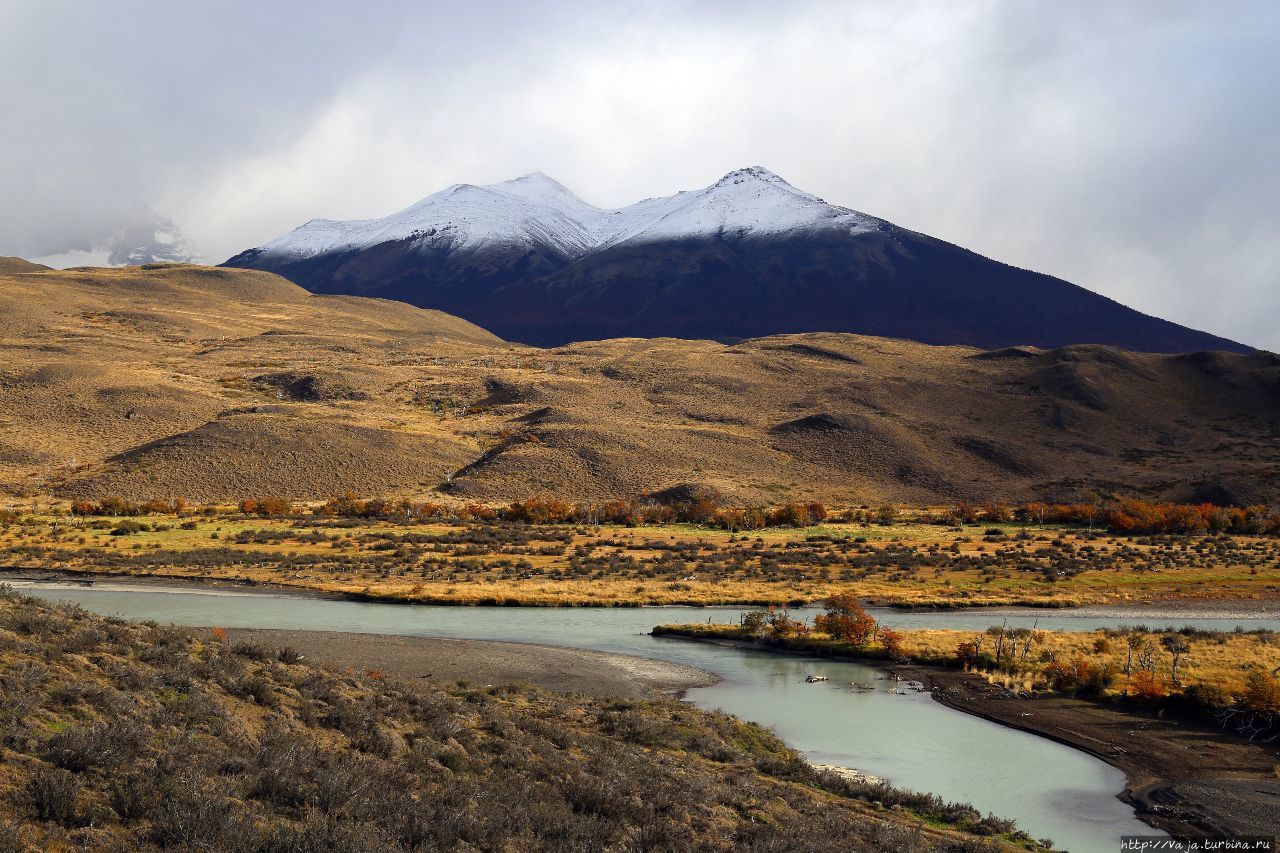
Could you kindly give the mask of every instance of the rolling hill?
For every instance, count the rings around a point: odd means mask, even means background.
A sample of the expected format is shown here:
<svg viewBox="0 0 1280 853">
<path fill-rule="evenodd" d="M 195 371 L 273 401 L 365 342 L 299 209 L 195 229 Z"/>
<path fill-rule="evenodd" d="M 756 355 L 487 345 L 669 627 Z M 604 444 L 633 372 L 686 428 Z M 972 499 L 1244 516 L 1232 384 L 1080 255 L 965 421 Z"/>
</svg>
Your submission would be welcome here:
<svg viewBox="0 0 1280 853">
<path fill-rule="evenodd" d="M 1251 347 L 1145 315 L 1066 281 L 1002 264 L 956 246 L 826 201 L 796 188 L 761 166 L 733 171 L 709 187 L 611 210 L 595 208 L 540 172 L 490 186 L 454 185 L 386 218 L 358 221 L 314 220 L 268 244 L 236 255 L 224 265 L 275 272 L 315 292 L 380 296 L 447 311 L 513 340 L 543 346 L 619 337 L 671 337 L 728 341 L 785 333 L 846 332 L 988 348 L 1024 345 L 1050 347 L 1091 342 L 1150 352 L 1251 351 Z"/>
<path fill-rule="evenodd" d="M 688 483 L 707 484 L 746 504 L 802 497 L 867 503 L 1083 497 L 1118 494 L 1242 503 L 1280 500 L 1280 357 L 1266 353 L 1138 354 L 1100 345 L 986 350 L 845 334 L 777 335 L 727 344 L 709 341 L 620 339 L 541 349 L 508 343 L 458 318 L 396 302 L 347 296 L 316 296 L 276 276 L 262 272 L 178 265 L 0 273 L 0 489 L 9 494 L 225 500 L 269 494 L 312 500 L 350 491 L 368 495 L 443 493 L 459 500 L 501 501 L 546 493 L 587 500 L 629 496 Z"/>
</svg>

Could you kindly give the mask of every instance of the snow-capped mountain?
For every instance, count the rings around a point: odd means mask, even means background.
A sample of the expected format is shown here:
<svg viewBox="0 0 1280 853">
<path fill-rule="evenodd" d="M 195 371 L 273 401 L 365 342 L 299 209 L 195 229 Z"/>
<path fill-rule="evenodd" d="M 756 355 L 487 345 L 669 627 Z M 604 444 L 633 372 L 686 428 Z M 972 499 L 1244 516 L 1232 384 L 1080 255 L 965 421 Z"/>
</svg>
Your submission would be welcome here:
<svg viewBox="0 0 1280 853">
<path fill-rule="evenodd" d="M 664 336 L 730 339 L 791 332 L 842 331 L 912 338 L 929 343 L 993 346 L 1107 343 L 1140 350 L 1249 349 L 1240 345 L 1141 314 L 1067 282 L 1008 266 L 799 190 L 769 170 L 758 166 L 733 171 L 709 186 L 610 210 L 592 206 L 541 172 L 486 186 L 456 184 L 388 217 L 354 221 L 314 220 L 271 242 L 231 258 L 225 265 L 274 271 L 316 292 L 379 296 L 452 312 L 513 340 L 542 345 L 616 336 Z"/>
<path fill-rule="evenodd" d="M 157 262 L 180 263 L 198 263 L 201 257 L 171 218 L 146 209 L 109 234 L 56 254 L 28 260 L 55 268 L 66 268 L 78 266 L 132 266 Z"/>
<path fill-rule="evenodd" d="M 879 220 L 836 206 L 795 188 L 762 166 L 732 172 L 704 190 L 642 201 L 624 208 L 602 210 L 583 201 L 554 180 L 539 172 L 484 187 L 458 183 L 403 210 L 382 219 L 348 221 L 314 220 L 254 251 L 255 257 L 294 262 L 332 252 L 361 251 L 394 241 L 427 251 L 447 243 L 453 250 L 481 250 L 497 246 L 538 246 L 575 259 L 602 248 L 628 242 L 635 244 L 726 235 L 750 237 L 804 230 L 839 229 L 851 234 L 875 229 Z"/>
</svg>

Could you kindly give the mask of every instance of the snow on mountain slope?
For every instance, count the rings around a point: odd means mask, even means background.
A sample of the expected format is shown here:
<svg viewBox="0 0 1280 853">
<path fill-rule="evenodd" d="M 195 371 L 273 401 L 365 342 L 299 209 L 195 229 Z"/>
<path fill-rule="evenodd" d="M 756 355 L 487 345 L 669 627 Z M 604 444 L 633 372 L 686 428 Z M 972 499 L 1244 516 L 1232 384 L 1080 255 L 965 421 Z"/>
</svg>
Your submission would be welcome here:
<svg viewBox="0 0 1280 853">
<path fill-rule="evenodd" d="M 496 245 L 540 244 L 549 246 L 573 258 L 595 245 L 594 237 L 578 220 L 596 211 L 550 179 L 537 174 L 489 186 L 455 185 L 434 194 L 401 211 L 380 219 L 344 222 L 317 219 L 260 248 L 263 255 L 298 260 L 329 252 L 357 251 L 385 243 L 411 240 L 429 248 L 446 242 L 456 251 Z"/>
<path fill-rule="evenodd" d="M 320 219 L 313 219 L 291 232 L 263 246 L 261 250 L 287 260 L 301 259 L 314 256 L 348 244 L 350 236 L 362 228 L 378 221 L 372 220 L 340 221 Z"/>
<path fill-rule="evenodd" d="M 745 238 L 794 232 L 812 233 L 816 231 L 837 230 L 852 234 L 875 231 L 881 221 L 852 210 L 831 205 L 814 195 L 797 189 L 775 174 L 761 166 L 731 172 L 711 186 L 674 205 L 661 217 L 626 234 L 620 235 L 610 242 L 644 243 L 696 238 L 723 237 Z"/>
<path fill-rule="evenodd" d="M 552 208 L 568 214 L 581 221 L 585 221 L 600 213 L 600 209 L 580 199 L 560 183 L 540 172 L 535 172 L 517 178 L 490 185 L 485 188 L 498 192 L 502 192 L 536 204 Z"/>
<path fill-rule="evenodd" d="M 478 251 L 492 247 L 551 248 L 569 260 L 621 242 L 639 243 L 722 236 L 740 238 L 797 231 L 834 230 L 856 233 L 875 230 L 881 221 L 846 208 L 836 207 L 811 194 L 798 190 L 764 167 L 753 167 L 734 171 L 705 189 L 645 200 L 623 208 L 601 209 L 581 200 L 562 185 L 539 172 L 487 186 L 456 184 L 386 218 L 345 222 L 316 219 L 258 249 L 260 255 L 294 262 L 330 252 L 356 252 L 389 242 L 414 241 L 427 251 L 446 243 L 455 251 Z"/>
</svg>

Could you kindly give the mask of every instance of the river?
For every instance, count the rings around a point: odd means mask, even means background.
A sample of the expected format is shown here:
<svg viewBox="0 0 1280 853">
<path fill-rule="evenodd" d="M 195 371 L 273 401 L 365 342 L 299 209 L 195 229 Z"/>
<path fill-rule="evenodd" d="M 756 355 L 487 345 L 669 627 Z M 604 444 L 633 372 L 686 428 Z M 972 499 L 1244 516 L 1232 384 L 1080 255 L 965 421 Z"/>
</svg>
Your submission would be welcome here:
<svg viewBox="0 0 1280 853">
<path fill-rule="evenodd" d="M 906 787 L 973 804 L 983 811 L 1011 818 L 1034 836 L 1052 838 L 1060 848 L 1089 852 L 1118 850 L 1122 834 L 1158 835 L 1114 796 L 1125 787 L 1122 772 L 1085 753 L 945 707 L 925 694 L 897 688 L 873 667 L 648 636 L 649 629 L 660 623 L 736 622 L 741 608 L 502 608 L 380 604 L 267 593 L 98 583 L 93 586 L 20 582 L 12 585 L 51 599 L 74 601 L 95 612 L 180 625 L 291 629 L 515 641 L 616 652 L 672 661 L 717 673 L 722 679 L 716 686 L 688 691 L 687 700 L 701 707 L 720 709 L 768 726 L 812 761 L 858 768 Z M 1161 617 L 1153 611 L 1118 615 L 1101 610 L 1078 613 L 1008 609 L 999 611 L 904 613 L 876 609 L 872 615 L 897 628 L 937 627 L 982 628 L 1005 621 L 1011 625 L 1076 630 L 1128 624 L 1183 625 L 1229 630 L 1235 626 L 1280 628 L 1278 615 L 1246 620 L 1205 614 L 1193 619 Z M 829 676 L 827 683 L 806 684 L 803 677 L 811 673 Z"/>
</svg>

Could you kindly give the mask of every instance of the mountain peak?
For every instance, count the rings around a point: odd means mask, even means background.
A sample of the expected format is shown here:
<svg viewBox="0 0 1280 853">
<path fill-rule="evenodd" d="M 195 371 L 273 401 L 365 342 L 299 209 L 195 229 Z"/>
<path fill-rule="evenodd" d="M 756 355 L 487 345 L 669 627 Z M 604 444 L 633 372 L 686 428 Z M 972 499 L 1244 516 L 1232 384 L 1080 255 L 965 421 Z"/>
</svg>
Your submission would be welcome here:
<svg viewBox="0 0 1280 853">
<path fill-rule="evenodd" d="M 751 180 L 755 180 L 770 183 L 778 183 L 790 187 L 789 183 L 772 171 L 762 166 L 757 165 L 734 170 L 723 176 L 716 184 L 720 185 L 745 182 Z"/>
<path fill-rule="evenodd" d="M 539 171 L 535 171 L 519 177 L 486 186 L 485 189 L 506 193 L 531 202 L 567 211 L 595 210 L 594 206 L 587 204 L 556 180 Z"/>
<path fill-rule="evenodd" d="M 524 182 L 527 183 L 548 183 L 560 186 L 559 182 L 540 171 L 534 171 L 512 179 L 508 183 Z"/>
<path fill-rule="evenodd" d="M 745 192 L 749 195 L 770 195 L 782 200 L 784 205 L 796 202 L 809 207 L 812 214 L 820 207 L 831 207 L 831 211 L 848 211 L 843 207 L 834 207 L 825 200 L 794 186 L 779 174 L 758 165 L 742 169 L 734 169 L 707 189 L 708 192 L 724 191 L 728 190 L 732 194 Z M 820 219 L 825 215 L 817 213 Z"/>
</svg>

